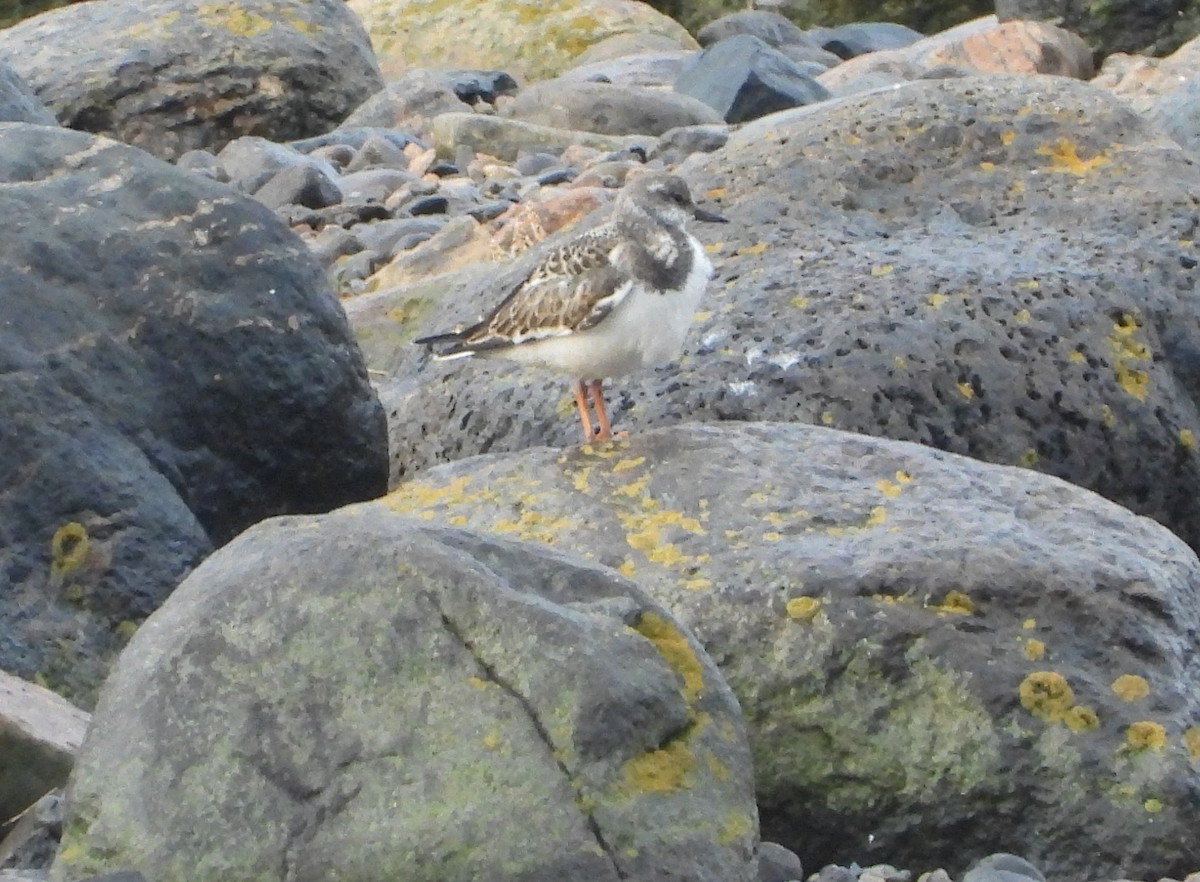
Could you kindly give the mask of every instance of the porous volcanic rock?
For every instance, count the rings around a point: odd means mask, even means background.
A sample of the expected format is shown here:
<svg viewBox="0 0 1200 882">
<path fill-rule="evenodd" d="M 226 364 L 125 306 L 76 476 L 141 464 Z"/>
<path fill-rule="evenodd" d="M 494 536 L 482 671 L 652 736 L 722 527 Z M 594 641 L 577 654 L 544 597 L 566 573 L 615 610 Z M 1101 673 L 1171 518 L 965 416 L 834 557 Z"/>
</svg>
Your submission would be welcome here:
<svg viewBox="0 0 1200 882">
<path fill-rule="evenodd" d="M 68 788 L 66 833 L 50 878 L 61 880 L 131 866 L 159 882 L 224 878 L 298 880 L 382 878 L 455 882 L 478 879 L 745 882 L 755 880 L 757 825 L 749 751 L 738 705 L 710 659 L 664 609 L 615 572 L 547 549 L 396 518 L 382 504 L 367 504 L 326 516 L 270 520 L 244 533 L 198 568 L 136 635 L 106 686 Z"/>
<path fill-rule="evenodd" d="M 163 158 L 174 159 L 190 149 L 216 150 L 239 135 L 258 135 L 281 141 L 327 132 L 383 85 L 368 37 L 343 0 L 246 0 L 237 4 L 197 4 L 189 0 L 100 0 L 49 11 L 0 32 L 0 52 L 65 126 L 115 137 Z"/>
<path fill-rule="evenodd" d="M 794 849 L 810 867 L 879 857 L 899 866 L 946 867 L 957 875 L 972 856 L 1016 845 L 1053 880 L 1182 877 L 1200 861 L 1194 814 L 1200 794 L 1200 674 L 1195 662 L 1200 623 L 1200 560 L 1171 532 L 1076 486 L 1028 470 L 993 465 L 915 445 L 798 424 L 678 425 L 641 433 L 619 443 L 476 457 L 437 467 L 400 486 L 384 500 L 400 516 L 469 527 L 581 554 L 628 575 L 693 629 L 737 693 L 750 727 L 764 837 Z"/>
<path fill-rule="evenodd" d="M 993 76 L 916 83 L 771 116 L 741 128 L 720 151 L 690 158 L 680 170 L 732 222 L 724 227 L 694 226 L 719 269 L 679 364 L 611 382 L 610 409 L 619 428 L 634 429 L 685 419 L 802 421 L 913 441 L 999 463 L 1024 465 L 1065 478 L 1158 520 L 1200 548 L 1200 388 L 1195 367 L 1200 351 L 1200 314 L 1195 301 L 1200 170 L 1191 156 L 1101 89 L 1060 77 Z M 564 380 L 500 363 L 431 363 L 418 347 L 397 353 L 396 380 L 380 386 L 393 422 L 393 477 L 398 479 L 439 460 L 542 443 L 569 444 L 577 437 Z M 499 279 L 444 300 L 428 289 L 423 309 L 403 317 L 418 335 L 473 318 L 497 300 Z"/>
<path fill-rule="evenodd" d="M 382 493 L 386 477 L 385 421 L 341 308 L 304 245 L 264 207 L 224 185 L 190 174 L 116 141 L 59 128 L 10 123 L 0 125 L 0 194 L 11 215 L 0 245 L 0 285 L 5 309 L 0 334 L 0 582 L 6 589 L 0 603 L 0 667 L 31 679 L 36 677 L 85 706 L 104 671 L 105 659 L 203 556 L 250 524 L 274 514 L 319 511 Z"/>
</svg>

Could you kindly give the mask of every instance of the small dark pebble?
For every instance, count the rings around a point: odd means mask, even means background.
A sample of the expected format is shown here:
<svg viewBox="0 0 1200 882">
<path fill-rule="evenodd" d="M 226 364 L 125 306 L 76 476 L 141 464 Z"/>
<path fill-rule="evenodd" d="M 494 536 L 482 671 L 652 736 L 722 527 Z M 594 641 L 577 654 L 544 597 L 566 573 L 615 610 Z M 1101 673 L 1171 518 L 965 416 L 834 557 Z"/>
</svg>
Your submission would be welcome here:
<svg viewBox="0 0 1200 882">
<path fill-rule="evenodd" d="M 439 177 L 448 177 L 460 174 L 457 164 L 443 160 L 436 163 L 430 167 L 429 171 Z"/>
<path fill-rule="evenodd" d="M 495 200 L 467 209 L 466 213 L 480 223 L 495 219 L 509 209 L 513 203 L 509 201 Z"/>
<path fill-rule="evenodd" d="M 450 201 L 443 195 L 432 195 L 417 199 L 407 205 L 406 209 L 411 216 L 416 216 L 446 213 Z"/>
<path fill-rule="evenodd" d="M 1196 267 L 1198 263 L 1197 259 L 1187 255 L 1180 255 L 1179 260 L 1182 267 L 1186 269 L 1192 269 Z"/>
<path fill-rule="evenodd" d="M 574 169 L 565 167 L 560 167 L 548 171 L 540 175 L 537 179 L 537 183 L 542 186 L 549 186 L 561 184 L 569 182 L 575 179 L 578 175 L 578 171 Z"/>
</svg>

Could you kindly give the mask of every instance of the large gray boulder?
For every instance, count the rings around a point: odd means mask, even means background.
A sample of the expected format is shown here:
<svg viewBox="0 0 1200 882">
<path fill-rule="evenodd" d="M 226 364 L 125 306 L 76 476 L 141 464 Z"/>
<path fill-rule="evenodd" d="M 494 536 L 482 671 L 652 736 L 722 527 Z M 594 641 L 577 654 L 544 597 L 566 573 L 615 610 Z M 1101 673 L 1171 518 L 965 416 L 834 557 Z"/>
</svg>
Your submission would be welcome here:
<svg viewBox="0 0 1200 882">
<path fill-rule="evenodd" d="M 692 157 L 681 169 L 698 193 L 732 221 L 725 227 L 695 227 L 719 269 L 679 364 L 610 383 L 617 428 L 637 429 L 689 419 L 802 421 L 922 443 L 998 463 L 1023 465 L 1064 477 L 1157 520 L 1200 548 L 1200 344 L 1194 192 L 1200 190 L 1200 168 L 1191 156 L 1101 89 L 1065 78 L 996 76 L 922 82 L 778 114 L 745 126 L 715 153 Z M 392 416 L 394 478 L 411 475 L 438 459 L 577 439 L 563 379 L 496 363 L 429 363 L 419 347 L 397 347 L 381 390 Z M 472 319 L 498 300 L 496 280 L 464 292 L 451 278 L 407 292 L 421 301 L 400 328 L 418 335 Z"/>
<path fill-rule="evenodd" d="M 370 504 L 321 517 L 280 519 L 257 525 L 203 563 L 139 631 L 107 683 L 67 792 L 67 830 L 50 878 L 63 881 L 127 866 L 158 882 L 204 879 L 355 880 L 581 882 L 676 880 L 752 882 L 757 828 L 750 758 L 739 707 L 710 659 L 662 607 L 612 571 L 546 549 L 397 518 L 382 504 Z"/>
<path fill-rule="evenodd" d="M 46 125 L 58 125 L 56 118 L 37 97 L 29 86 L 8 64 L 0 60 L 0 122 L 25 122 Z"/>
<path fill-rule="evenodd" d="M 661 135 L 671 128 L 723 122 L 720 115 L 701 100 L 666 90 L 598 82 L 576 82 L 559 79 L 535 85 L 522 90 L 504 112 L 511 117 L 539 125 L 613 135 Z"/>
<path fill-rule="evenodd" d="M 431 469 L 396 489 L 385 501 L 396 516 L 464 526 L 582 554 L 629 576 L 694 630 L 737 694 L 749 724 L 764 837 L 790 847 L 811 867 L 878 856 L 898 866 L 947 868 L 957 877 L 971 857 L 1016 846 L 1053 880 L 1182 878 L 1200 863 L 1195 807 L 1200 796 L 1200 676 L 1193 647 L 1200 628 L 1200 560 L 1170 531 L 1078 487 L 1028 470 L 991 465 L 917 445 L 794 424 L 679 425 L 634 435 L 628 442 L 470 458 Z"/>
<path fill-rule="evenodd" d="M 383 84 L 366 32 L 342 0 L 250 0 L 233 5 L 200 5 L 186 0 L 98 0 L 46 12 L 0 32 L 0 53 L 67 127 L 109 135 L 170 160 L 196 147 L 214 151 L 240 135 L 259 135 L 280 141 L 320 134 L 333 128 Z"/>
<path fill-rule="evenodd" d="M 190 174 L 118 142 L 64 129 L 7 122 L 0 125 L 0 197 L 10 216 L 0 247 L 0 468 L 0 631 L 0 667 L 46 684 L 88 707 L 109 659 L 136 626 L 207 553 L 256 521 L 274 514 L 325 510 L 383 492 L 386 479 L 385 422 L 340 305 L 303 244 L 264 207 L 221 184 Z"/>
</svg>

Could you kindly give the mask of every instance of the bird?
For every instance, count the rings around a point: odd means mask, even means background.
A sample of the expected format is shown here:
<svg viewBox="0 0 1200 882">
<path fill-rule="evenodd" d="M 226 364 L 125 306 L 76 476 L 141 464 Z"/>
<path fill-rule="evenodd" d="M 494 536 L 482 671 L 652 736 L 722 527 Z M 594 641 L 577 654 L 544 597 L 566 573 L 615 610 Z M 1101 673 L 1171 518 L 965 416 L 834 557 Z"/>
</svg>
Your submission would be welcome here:
<svg viewBox="0 0 1200 882">
<path fill-rule="evenodd" d="M 437 361 L 469 357 L 500 357 L 557 371 L 571 377 L 585 442 L 611 440 L 613 435 L 604 400 L 603 380 L 669 362 L 679 354 L 701 298 L 715 272 L 703 245 L 685 229 L 686 221 L 728 222 L 725 217 L 697 206 L 684 179 L 670 172 L 649 170 L 630 176 L 615 199 L 610 219 L 552 248 L 519 281 L 508 286 L 504 297 L 488 315 L 469 327 L 418 338 L 414 343 L 443 348 L 433 354 Z M 594 407 L 595 429 L 588 411 Z"/>
</svg>

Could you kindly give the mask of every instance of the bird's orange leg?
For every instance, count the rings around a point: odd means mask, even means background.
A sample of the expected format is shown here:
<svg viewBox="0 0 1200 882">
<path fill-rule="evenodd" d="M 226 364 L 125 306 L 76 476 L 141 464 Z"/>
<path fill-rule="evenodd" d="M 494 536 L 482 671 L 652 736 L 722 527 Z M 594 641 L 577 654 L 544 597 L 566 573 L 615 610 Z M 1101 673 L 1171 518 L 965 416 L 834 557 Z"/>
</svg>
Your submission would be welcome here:
<svg viewBox="0 0 1200 882">
<path fill-rule="evenodd" d="M 604 396 L 602 386 L 602 380 L 592 380 L 589 385 L 594 403 L 598 425 L 594 440 L 601 441 L 611 440 L 613 437 L 608 416 L 606 412 Z"/>
<path fill-rule="evenodd" d="M 574 393 L 581 421 L 584 434 L 585 443 L 593 440 L 591 423 L 589 415 L 589 408 L 587 394 L 588 388 L 584 381 L 580 380 L 574 384 Z"/>
</svg>

